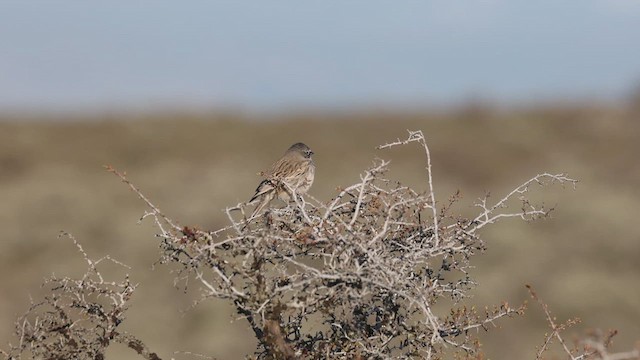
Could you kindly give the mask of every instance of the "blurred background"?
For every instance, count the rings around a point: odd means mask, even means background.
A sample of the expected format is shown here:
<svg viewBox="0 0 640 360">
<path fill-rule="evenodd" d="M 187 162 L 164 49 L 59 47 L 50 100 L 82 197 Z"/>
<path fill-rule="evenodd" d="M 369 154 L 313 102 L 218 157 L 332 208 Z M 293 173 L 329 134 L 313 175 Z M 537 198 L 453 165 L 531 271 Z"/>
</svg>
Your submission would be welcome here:
<svg viewBox="0 0 640 360">
<path fill-rule="evenodd" d="M 630 0 L 546 1 L 404 2 L 326 1 L 301 5 L 297 2 L 199 1 L 184 3 L 161 1 L 113 1 L 101 3 L 8 0 L 0 3 L 0 269 L 0 348 L 13 341 L 13 321 L 28 308 L 30 299 L 43 296 L 40 284 L 48 274 L 82 276 L 86 265 L 69 240 L 56 237 L 61 229 L 73 233 L 93 258 L 110 255 L 131 266 L 130 277 L 140 283 L 123 329 L 132 332 L 165 359 L 178 350 L 237 360 L 255 349 L 250 329 L 223 302 L 209 301 L 187 311 L 197 295 L 174 289 L 169 266 L 152 266 L 158 255 L 152 223 L 136 224 L 146 208 L 130 190 L 101 167 L 107 163 L 124 172 L 167 214 L 182 224 L 214 229 L 225 224 L 222 208 L 248 199 L 259 181 L 258 175 L 292 143 L 303 140 L 316 152 L 317 176 L 310 194 L 325 201 L 336 195 L 336 187 L 352 184 L 376 156 L 392 160 L 391 176 L 421 189 L 426 186 L 423 155 L 417 147 L 375 151 L 374 146 L 405 136 L 407 128 L 424 130 L 431 148 L 437 197 L 443 202 L 459 189 L 464 197 L 453 210 L 455 214 L 474 215 L 473 202 L 489 190 L 495 198 L 540 172 L 565 172 L 581 181 L 576 189 L 550 188 L 537 197 L 557 208 L 550 219 L 534 223 L 501 222 L 483 232 L 489 250 L 475 260 L 478 287 L 467 304 L 492 305 L 504 300 L 516 305 L 528 297 L 524 284 L 532 284 L 560 321 L 578 316 L 582 323 L 568 331 L 568 340 L 588 328 L 619 329 L 613 348 L 628 349 L 640 338 L 640 234 L 635 223 L 640 205 L 640 45 L 640 2 Z M 533 358 L 546 333 L 544 314 L 532 303 L 525 316 L 499 322 L 500 327 L 481 336 L 488 359 Z M 127 349 L 115 346 L 108 352 L 109 359 L 138 359 Z M 103 274 L 120 274 L 122 270 L 106 265 Z"/>
</svg>

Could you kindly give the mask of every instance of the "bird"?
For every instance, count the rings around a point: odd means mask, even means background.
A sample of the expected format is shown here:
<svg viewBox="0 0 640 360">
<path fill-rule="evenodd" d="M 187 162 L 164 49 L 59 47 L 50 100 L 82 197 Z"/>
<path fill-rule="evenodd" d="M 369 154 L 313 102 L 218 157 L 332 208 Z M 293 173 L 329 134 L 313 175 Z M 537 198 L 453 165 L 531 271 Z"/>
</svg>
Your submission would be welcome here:
<svg viewBox="0 0 640 360">
<path fill-rule="evenodd" d="M 267 171 L 261 173 L 265 178 L 258 186 L 253 197 L 249 200 L 248 204 L 259 202 L 252 213 L 251 218 L 255 217 L 263 208 L 276 198 L 280 199 L 287 202 L 297 195 L 301 195 L 307 192 L 313 183 L 315 174 L 315 165 L 311 157 L 314 153 L 308 146 L 303 143 L 299 142 L 290 146 L 281 158 L 271 165 Z"/>
</svg>

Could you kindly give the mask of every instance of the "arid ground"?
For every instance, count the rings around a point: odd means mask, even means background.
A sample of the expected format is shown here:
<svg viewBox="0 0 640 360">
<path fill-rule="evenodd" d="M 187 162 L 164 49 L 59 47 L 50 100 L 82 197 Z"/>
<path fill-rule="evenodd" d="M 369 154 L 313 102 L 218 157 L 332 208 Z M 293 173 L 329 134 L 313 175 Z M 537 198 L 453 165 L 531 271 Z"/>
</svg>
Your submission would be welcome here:
<svg viewBox="0 0 640 360">
<path fill-rule="evenodd" d="M 87 266 L 69 239 L 57 237 L 61 230 L 72 233 L 94 259 L 109 255 L 129 265 L 131 280 L 140 284 L 122 328 L 135 334 L 163 358 L 190 359 L 173 351 L 188 351 L 225 359 L 239 359 L 256 349 L 246 322 L 236 319 L 230 306 L 216 299 L 192 307 L 198 289 L 175 289 L 170 266 L 156 265 L 158 250 L 152 221 L 137 224 L 146 207 L 120 180 L 102 168 L 108 163 L 126 174 L 165 213 L 182 224 L 211 230 L 225 225 L 224 208 L 249 199 L 260 179 L 258 175 L 293 142 L 304 141 L 316 152 L 317 176 L 310 194 L 324 201 L 331 199 L 338 187 L 352 184 L 376 156 L 391 160 L 391 176 L 422 190 L 427 186 L 424 154 L 418 146 L 376 151 L 374 146 L 406 136 L 406 129 L 423 130 L 430 144 L 437 199 L 443 203 L 459 189 L 462 196 L 453 213 L 470 216 L 475 213 L 474 202 L 488 191 L 496 198 L 540 172 L 567 173 L 580 181 L 576 189 L 554 186 L 535 194 L 554 210 L 550 218 L 533 223 L 509 220 L 491 226 L 483 234 L 489 249 L 475 259 L 475 278 L 479 284 L 466 304 L 484 307 L 504 301 L 518 305 L 529 298 L 524 284 L 532 284 L 560 321 L 578 316 L 583 322 L 567 331 L 567 340 L 591 328 L 618 329 L 613 349 L 629 350 L 640 337 L 640 234 L 638 219 L 640 211 L 640 112 L 631 108 L 582 104 L 513 109 L 470 106 L 452 110 L 404 112 L 371 111 L 300 114 L 264 117 L 225 114 L 118 116 L 77 117 L 70 119 L 19 119 L 5 116 L 0 123 L 0 319 L 0 348 L 18 340 L 13 336 L 14 322 L 28 307 L 30 299 L 42 298 L 41 279 L 51 274 L 81 276 Z M 531 300 L 525 316 L 499 321 L 496 328 L 480 335 L 489 359 L 532 359 L 547 330 L 543 312 Z M 115 346 L 108 352 L 109 359 L 139 359 L 127 348 Z M 106 264 L 102 274 L 119 278 L 122 268 Z"/>
</svg>

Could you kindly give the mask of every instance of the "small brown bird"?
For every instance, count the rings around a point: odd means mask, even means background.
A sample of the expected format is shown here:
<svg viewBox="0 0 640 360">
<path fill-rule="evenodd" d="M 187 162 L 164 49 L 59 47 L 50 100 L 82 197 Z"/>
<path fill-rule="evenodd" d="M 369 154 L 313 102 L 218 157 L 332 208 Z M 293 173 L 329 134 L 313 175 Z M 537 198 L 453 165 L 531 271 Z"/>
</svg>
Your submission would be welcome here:
<svg viewBox="0 0 640 360">
<path fill-rule="evenodd" d="M 306 193 L 313 183 L 315 172 L 315 165 L 311 157 L 314 154 L 307 145 L 300 143 L 295 143 L 287 150 L 283 156 L 270 167 L 267 171 L 262 174 L 265 178 L 258 186 L 254 195 L 249 202 L 251 204 L 255 202 L 260 201 L 254 210 L 251 216 L 252 218 L 256 215 L 268 204 L 277 197 L 286 202 L 292 199 L 294 194 L 300 195 Z"/>
</svg>

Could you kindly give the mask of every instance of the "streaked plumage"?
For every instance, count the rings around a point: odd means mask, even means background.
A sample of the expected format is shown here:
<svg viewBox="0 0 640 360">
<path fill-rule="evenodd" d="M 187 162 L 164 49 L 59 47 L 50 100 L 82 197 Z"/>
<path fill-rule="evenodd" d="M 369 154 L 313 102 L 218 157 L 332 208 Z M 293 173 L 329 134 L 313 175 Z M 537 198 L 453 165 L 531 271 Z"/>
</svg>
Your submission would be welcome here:
<svg viewBox="0 0 640 360">
<path fill-rule="evenodd" d="M 282 157 L 271 166 L 263 175 L 265 178 L 258 186 L 254 195 L 248 203 L 260 201 L 252 213 L 252 218 L 262 210 L 268 204 L 277 197 L 286 202 L 291 201 L 291 192 L 298 194 L 303 194 L 307 192 L 313 183 L 315 172 L 315 165 L 311 157 L 313 153 L 308 146 L 302 143 L 296 143 L 289 148 Z"/>
</svg>

